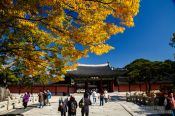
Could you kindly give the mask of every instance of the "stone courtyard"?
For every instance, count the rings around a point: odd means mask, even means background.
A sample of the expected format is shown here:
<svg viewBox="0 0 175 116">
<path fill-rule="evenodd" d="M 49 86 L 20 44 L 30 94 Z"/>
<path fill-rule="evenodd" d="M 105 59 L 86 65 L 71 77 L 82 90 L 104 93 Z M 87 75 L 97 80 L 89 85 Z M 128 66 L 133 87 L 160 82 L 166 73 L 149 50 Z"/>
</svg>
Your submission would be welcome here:
<svg viewBox="0 0 175 116">
<path fill-rule="evenodd" d="M 16 108 L 7 112 L 1 112 L 0 115 L 10 115 L 8 116 L 14 115 L 21 116 L 19 115 L 28 116 L 56 116 L 60 115 L 60 112 L 57 111 L 58 107 L 58 100 L 63 96 L 53 96 L 51 100 L 51 106 L 46 106 L 40 109 L 41 108 L 37 108 L 37 104 L 30 105 L 27 109 L 28 110 L 23 110 L 25 109 L 21 108 L 22 107 Z M 105 106 L 99 106 L 99 100 L 97 100 L 97 103 L 90 106 L 90 116 L 129 116 L 131 115 L 121 104 L 117 99 L 113 99 L 113 100 L 105 104 L 103 105 Z M 72 95 L 76 98 L 77 102 L 79 102 L 83 95 L 81 94 L 74 94 Z M 78 106 L 77 112 L 77 116 L 81 116 L 81 110 Z"/>
<path fill-rule="evenodd" d="M 147 116 L 160 116 L 161 112 L 161 110 L 157 111 L 156 110 L 152 110 L 153 108 L 145 110 L 144 108 L 140 106 L 131 102 L 127 102 L 125 101 L 125 97 L 126 93 L 124 92 L 119 92 L 121 93 L 115 92 L 111 93 L 108 94 L 111 96 L 111 100 L 107 103 L 104 104 L 104 106 L 99 106 L 99 99 L 98 99 L 96 104 L 92 104 L 90 107 L 90 111 L 89 115 L 92 116 Z M 62 97 L 64 100 L 64 96 L 53 96 L 51 100 L 51 104 L 50 106 L 46 106 L 42 108 L 37 108 L 38 104 L 33 104 L 28 106 L 27 110 L 25 110 L 21 107 L 17 107 L 14 109 L 8 111 L 2 112 L 0 112 L 0 116 L 59 116 L 60 114 L 61 113 L 57 110 L 58 108 L 58 100 Z M 72 94 L 75 98 L 78 103 L 84 94 L 80 94 L 74 93 L 76 94 Z M 81 116 L 81 110 L 78 106 L 77 111 L 77 116 Z M 91 100 L 92 102 L 92 97 Z"/>
</svg>

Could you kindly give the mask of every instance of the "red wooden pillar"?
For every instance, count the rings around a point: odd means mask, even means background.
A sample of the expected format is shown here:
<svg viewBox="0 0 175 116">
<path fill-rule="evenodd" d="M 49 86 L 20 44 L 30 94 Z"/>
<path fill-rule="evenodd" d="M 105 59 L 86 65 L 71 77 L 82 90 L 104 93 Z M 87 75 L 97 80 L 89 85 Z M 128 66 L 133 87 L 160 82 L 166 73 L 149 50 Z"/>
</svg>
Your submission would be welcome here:
<svg viewBox="0 0 175 116">
<path fill-rule="evenodd" d="M 107 91 L 109 91 L 110 93 L 111 89 L 111 82 L 109 81 L 107 81 Z"/>
<path fill-rule="evenodd" d="M 103 88 L 102 83 L 103 85 L 102 80 L 101 78 L 99 86 L 99 91 L 102 92 L 103 92 Z"/>
<path fill-rule="evenodd" d="M 111 81 L 110 82 L 110 92 L 114 92 L 114 80 L 113 80 Z"/>
</svg>

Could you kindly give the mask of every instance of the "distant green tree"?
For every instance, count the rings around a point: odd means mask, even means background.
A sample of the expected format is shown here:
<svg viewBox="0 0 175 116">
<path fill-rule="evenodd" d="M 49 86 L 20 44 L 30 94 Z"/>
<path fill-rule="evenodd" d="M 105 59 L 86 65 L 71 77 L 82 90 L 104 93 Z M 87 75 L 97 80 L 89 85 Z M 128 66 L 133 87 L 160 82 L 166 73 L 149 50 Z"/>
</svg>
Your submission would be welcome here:
<svg viewBox="0 0 175 116">
<path fill-rule="evenodd" d="M 131 82 L 133 83 L 139 81 L 141 83 L 141 80 L 144 80 L 142 78 L 142 74 L 140 68 L 141 70 L 140 66 L 141 68 L 141 64 L 140 63 L 144 60 L 142 59 L 138 59 L 129 64 L 124 67 L 128 70 L 127 71 L 126 74 L 128 78 L 128 80 L 132 80 L 130 81 L 129 82 L 129 87 Z M 140 91 L 141 89 L 141 85 L 140 83 L 139 85 Z"/>
<path fill-rule="evenodd" d="M 142 82 L 141 81 L 145 83 L 146 87 L 146 91 L 150 92 L 151 90 L 151 84 L 153 79 L 153 75 L 155 75 L 154 72 L 155 74 L 154 67 L 155 69 L 154 64 L 154 63 L 148 60 L 144 59 L 137 59 L 130 64 L 125 67 L 126 69 L 127 67 L 128 73 L 128 78 L 132 78 L 136 81 Z"/>
<path fill-rule="evenodd" d="M 170 78 L 174 79 L 173 80 L 173 84 L 175 85 L 175 61 L 173 61 L 167 60 L 163 62 L 162 65 L 162 71 L 161 72 L 163 77 Z"/>
<path fill-rule="evenodd" d="M 127 70 L 126 76 L 128 77 L 129 91 L 131 91 L 131 87 L 130 89 L 131 85 L 132 84 L 136 83 L 136 82 L 139 78 L 139 70 L 135 69 L 131 71 Z"/>
<path fill-rule="evenodd" d="M 125 66 L 125 67 L 127 70 L 126 74 L 128 78 L 129 86 L 131 85 L 129 84 L 136 82 L 140 82 L 140 91 L 141 89 L 141 82 L 144 82 L 146 86 L 146 91 L 149 92 L 151 91 L 151 87 L 152 83 L 155 83 L 160 80 L 168 78 L 173 78 L 174 80 L 174 86 L 175 84 L 175 61 L 167 60 L 163 61 L 165 62 L 157 61 L 151 61 L 144 59 L 136 59 L 131 63 Z"/>
<path fill-rule="evenodd" d="M 172 35 L 172 37 L 171 37 L 169 45 L 175 48 L 175 31 Z M 175 57 L 175 54 L 174 55 Z"/>
</svg>

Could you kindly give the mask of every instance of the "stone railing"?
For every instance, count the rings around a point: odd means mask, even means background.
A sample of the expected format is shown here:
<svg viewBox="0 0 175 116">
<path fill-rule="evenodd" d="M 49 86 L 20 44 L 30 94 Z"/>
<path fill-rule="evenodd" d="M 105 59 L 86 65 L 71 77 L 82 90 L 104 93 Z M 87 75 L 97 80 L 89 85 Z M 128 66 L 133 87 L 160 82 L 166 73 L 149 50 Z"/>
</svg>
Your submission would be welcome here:
<svg viewBox="0 0 175 116">
<path fill-rule="evenodd" d="M 22 96 L 15 96 L 15 98 L 14 96 L 12 100 L 9 96 L 7 100 L 7 101 L 0 102 L 0 112 L 2 112 L 17 108 L 22 107 L 23 107 Z M 38 96 L 36 95 L 31 95 L 29 99 L 28 105 L 32 105 L 33 104 L 38 103 Z"/>
<path fill-rule="evenodd" d="M 139 103 L 145 105 L 154 105 L 155 103 L 156 97 L 152 96 L 150 97 L 145 94 L 147 93 L 138 93 L 134 92 L 136 93 L 129 93 L 131 94 L 127 93 L 126 94 L 126 101 L 130 101 L 135 103 Z"/>
<path fill-rule="evenodd" d="M 138 93 L 134 92 L 136 93 L 126 93 L 126 101 L 135 103 L 136 104 L 140 106 L 140 110 L 141 109 L 148 112 L 155 113 L 167 114 L 171 114 L 171 110 L 169 109 L 165 109 L 164 102 L 164 98 L 163 100 L 159 98 L 161 97 L 155 96 L 157 95 L 153 93 L 153 94 L 150 95 L 152 96 L 147 96 L 147 94 L 145 93 Z M 163 103 L 163 104 L 161 103 L 162 101 Z"/>
</svg>

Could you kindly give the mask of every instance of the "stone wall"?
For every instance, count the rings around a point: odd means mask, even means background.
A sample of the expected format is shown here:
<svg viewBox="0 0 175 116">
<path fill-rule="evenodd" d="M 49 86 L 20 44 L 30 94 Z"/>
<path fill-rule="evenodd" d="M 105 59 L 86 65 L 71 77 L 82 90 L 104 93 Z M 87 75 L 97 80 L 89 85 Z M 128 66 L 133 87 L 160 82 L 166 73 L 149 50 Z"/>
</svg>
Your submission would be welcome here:
<svg viewBox="0 0 175 116">
<path fill-rule="evenodd" d="M 10 93 L 9 89 L 3 88 L 5 87 L 0 87 L 0 102 L 6 100 L 8 97 L 9 95 L 10 97 Z"/>
<path fill-rule="evenodd" d="M 130 87 L 130 91 L 141 91 L 139 90 L 144 91 L 146 91 L 146 85 L 145 84 L 141 84 L 141 86 L 138 84 L 131 84 Z M 127 84 L 120 84 L 119 86 L 115 86 L 114 89 L 114 91 L 124 92 L 128 92 L 129 90 L 129 85 Z M 159 90 L 160 86 L 160 84 L 158 84 L 154 83 L 156 84 L 151 84 L 151 90 Z"/>
<path fill-rule="evenodd" d="M 12 98 L 8 97 L 6 101 L 4 101 L 0 102 L 0 112 L 4 112 L 9 110 L 21 107 L 23 107 L 23 103 L 22 100 L 23 96 L 19 95 L 14 95 L 16 96 L 12 96 Z M 31 95 L 30 99 L 29 100 L 28 105 L 29 105 L 33 104 L 38 103 L 38 95 Z"/>
<path fill-rule="evenodd" d="M 40 91 L 49 90 L 50 90 L 50 93 L 51 91 L 53 95 L 60 95 L 64 93 L 68 93 L 68 90 L 70 94 L 71 93 L 75 92 L 74 87 L 70 86 L 72 87 L 65 86 L 67 85 L 63 86 L 65 85 L 59 86 L 54 86 L 50 85 L 46 86 L 41 86 L 37 85 L 39 86 L 34 86 L 30 88 L 25 87 L 13 86 L 9 86 L 9 89 L 11 93 L 18 93 L 18 94 L 27 92 L 32 93 L 39 93 Z"/>
</svg>

